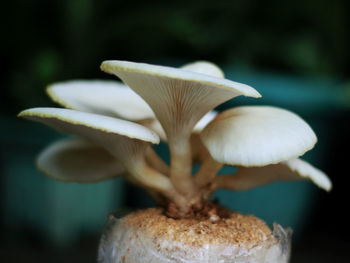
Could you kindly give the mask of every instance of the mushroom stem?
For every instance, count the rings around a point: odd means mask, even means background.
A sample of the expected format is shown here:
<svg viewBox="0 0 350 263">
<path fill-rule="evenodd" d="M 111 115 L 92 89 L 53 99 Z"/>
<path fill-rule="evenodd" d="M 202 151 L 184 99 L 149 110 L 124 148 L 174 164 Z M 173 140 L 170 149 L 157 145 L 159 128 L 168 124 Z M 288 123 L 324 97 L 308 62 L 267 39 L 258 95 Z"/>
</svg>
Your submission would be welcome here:
<svg viewBox="0 0 350 263">
<path fill-rule="evenodd" d="M 147 149 L 146 156 L 146 162 L 153 168 L 157 170 L 163 174 L 169 177 L 170 173 L 170 169 L 168 165 L 164 162 L 154 150 L 151 146 Z"/>
<path fill-rule="evenodd" d="M 192 159 L 191 148 L 188 140 L 169 142 L 171 156 L 170 177 L 171 181 L 175 188 L 178 192 L 187 196 L 191 196 L 195 191 L 195 186 L 191 175 L 192 165 Z"/>
<path fill-rule="evenodd" d="M 173 202 L 179 207 L 181 211 L 187 212 L 189 206 L 187 200 L 175 190 L 171 183 L 169 179 L 163 175 L 159 173 L 147 165 L 144 165 L 144 172 L 135 173 L 135 171 L 126 173 L 124 173 L 125 178 L 135 185 L 144 188 L 156 202 L 161 205 L 167 205 L 169 201 Z M 160 184 L 154 184 L 154 180 L 159 180 L 164 181 Z"/>
<path fill-rule="evenodd" d="M 223 189 L 240 190 L 241 190 L 240 187 L 238 187 L 240 180 L 240 176 L 236 174 L 231 174 L 233 175 L 225 175 L 216 177 L 214 181 L 215 188 L 218 189 L 220 188 Z M 250 188 L 248 184 L 247 186 L 243 187 L 247 189 L 249 189 Z"/>
<path fill-rule="evenodd" d="M 239 167 L 238 171 L 235 174 L 223 176 L 218 176 L 213 183 L 216 188 L 224 188 L 239 191 L 247 190 L 251 188 L 264 185 L 278 181 L 291 181 L 307 179 L 312 181 L 318 186 L 326 191 L 330 191 L 332 187 L 332 184 L 327 175 L 318 169 L 312 166 L 308 163 L 300 159 L 293 159 L 277 164 L 273 164 L 261 167 Z"/>
<path fill-rule="evenodd" d="M 223 164 L 218 162 L 211 157 L 209 153 L 208 155 L 204 162 L 202 163 L 200 168 L 196 174 L 194 178 L 194 181 L 197 187 L 201 188 L 209 184 L 214 181 L 216 175 L 219 171 L 222 168 Z"/>
<path fill-rule="evenodd" d="M 290 171 L 286 167 L 282 167 L 282 170 L 280 165 L 276 164 L 263 167 L 240 167 L 235 174 L 219 176 L 215 178 L 215 184 L 216 188 L 229 189 L 238 191 L 242 191 L 250 189 L 254 187 L 265 185 L 272 182 L 277 181 L 284 181 L 302 179 L 301 177 L 294 177 L 290 175 Z"/>
</svg>

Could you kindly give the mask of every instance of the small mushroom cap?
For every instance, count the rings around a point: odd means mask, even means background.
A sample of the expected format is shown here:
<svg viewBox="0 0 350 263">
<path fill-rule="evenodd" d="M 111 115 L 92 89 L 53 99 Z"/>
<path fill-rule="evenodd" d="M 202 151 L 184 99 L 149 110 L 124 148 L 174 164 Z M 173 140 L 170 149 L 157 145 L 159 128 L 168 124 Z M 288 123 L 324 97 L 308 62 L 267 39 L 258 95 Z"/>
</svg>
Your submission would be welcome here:
<svg viewBox="0 0 350 263">
<path fill-rule="evenodd" d="M 88 80 L 74 80 L 64 82 L 54 83 L 47 88 L 47 92 L 54 101 L 67 108 L 114 117 L 135 121 L 151 118 L 155 118 L 154 113 L 145 101 L 125 84 L 116 81 Z"/>
<path fill-rule="evenodd" d="M 141 125 L 127 121 L 105 116 L 90 113 L 80 112 L 75 110 L 56 108 L 34 108 L 23 111 L 18 116 L 31 120 L 41 122 L 58 130 L 63 132 L 77 135 L 89 140 L 103 147 L 107 150 L 121 162 L 129 170 L 137 164 L 142 164 L 145 152 L 150 143 L 159 143 L 160 139 L 153 131 Z"/>
<path fill-rule="evenodd" d="M 155 144 L 159 144 L 159 138 L 154 132 L 143 126 L 129 121 L 119 119 L 101 115 L 77 111 L 76 110 L 56 108 L 33 108 L 22 111 L 18 116 L 35 121 L 41 122 L 63 132 L 82 136 L 90 139 L 99 138 L 108 135 L 117 135 L 148 142 Z"/>
<path fill-rule="evenodd" d="M 224 78 L 224 73 L 219 67 L 214 64 L 210 62 L 204 61 L 196 61 L 198 62 L 188 63 L 181 67 L 181 69 L 199 73 L 216 77 L 220 78 Z"/>
<path fill-rule="evenodd" d="M 249 86 L 228 80 L 186 70 L 175 68 L 123 61 L 106 61 L 101 64 L 101 69 L 106 72 L 117 75 L 149 104 L 166 132 L 169 142 L 176 138 L 189 136 L 196 123 L 209 111 L 223 102 L 237 96 L 242 95 L 254 97 L 260 97 L 260 95 L 256 90 Z"/>
<path fill-rule="evenodd" d="M 332 188 L 332 182 L 324 172 L 313 166 L 307 162 L 299 158 L 296 159 L 294 159 L 283 162 L 282 164 L 287 166 L 294 174 L 298 174 L 300 177 L 311 180 L 314 183 L 319 187 L 329 192 Z"/>
<path fill-rule="evenodd" d="M 304 154 L 308 150 L 312 149 L 317 140 L 316 135 L 307 123 L 294 113 L 283 109 L 269 106 L 245 106 L 227 110 L 218 115 L 212 122 L 207 125 L 200 135 L 203 142 L 214 159 L 219 162 L 226 164 L 244 166 L 262 166 L 277 163 L 298 157 Z"/>
<path fill-rule="evenodd" d="M 122 174 L 126 171 L 121 164 L 108 152 L 103 148 L 97 145 L 82 139 L 76 138 L 71 139 L 67 139 L 55 142 L 41 152 L 37 160 L 37 166 L 44 174 L 57 180 L 68 182 L 91 183 L 109 179 Z"/>
<path fill-rule="evenodd" d="M 259 186 L 279 181 L 290 180 L 295 180 L 306 179 L 310 180 L 323 190 L 330 191 L 332 187 L 331 180 L 327 176 L 327 175 L 307 162 L 298 158 L 297 159 L 293 159 L 277 164 L 272 164 L 261 167 L 238 167 L 238 170 L 235 174 L 227 176 L 218 176 L 216 179 L 217 188 L 223 188 L 241 191 L 250 189 Z"/>
<path fill-rule="evenodd" d="M 218 112 L 214 110 L 213 110 L 211 111 L 210 111 L 200 119 L 197 123 L 194 128 L 194 132 L 198 133 L 200 132 L 217 116 Z"/>
</svg>

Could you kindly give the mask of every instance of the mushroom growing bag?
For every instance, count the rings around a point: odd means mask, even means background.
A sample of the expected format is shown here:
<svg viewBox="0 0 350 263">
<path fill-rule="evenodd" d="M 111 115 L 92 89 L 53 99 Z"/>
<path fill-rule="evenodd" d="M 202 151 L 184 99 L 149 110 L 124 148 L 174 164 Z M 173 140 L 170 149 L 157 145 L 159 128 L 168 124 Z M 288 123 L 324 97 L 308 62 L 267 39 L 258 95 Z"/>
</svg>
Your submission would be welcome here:
<svg viewBox="0 0 350 263">
<path fill-rule="evenodd" d="M 232 212 L 225 221 L 213 224 L 210 220 L 199 220 L 185 219 L 180 221 L 169 218 L 163 215 L 161 209 L 152 208 L 132 213 L 120 219 L 117 214 L 110 214 L 100 242 L 98 263 L 146 262 L 153 263 L 177 262 L 196 263 L 215 262 L 226 263 L 285 263 L 289 261 L 291 246 L 291 230 L 283 228 L 275 222 L 272 232 L 263 221 L 253 216 L 248 216 Z"/>
</svg>

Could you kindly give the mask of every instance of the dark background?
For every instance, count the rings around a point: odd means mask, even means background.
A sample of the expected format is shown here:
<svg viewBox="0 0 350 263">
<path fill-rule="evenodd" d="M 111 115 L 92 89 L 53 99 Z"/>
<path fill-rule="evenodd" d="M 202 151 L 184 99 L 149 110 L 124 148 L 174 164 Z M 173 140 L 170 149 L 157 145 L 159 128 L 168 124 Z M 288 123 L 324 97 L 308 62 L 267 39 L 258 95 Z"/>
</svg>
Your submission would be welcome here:
<svg viewBox="0 0 350 263">
<path fill-rule="evenodd" d="M 313 203 L 299 216 L 303 221 L 302 232 L 298 233 L 294 241 L 292 262 L 347 262 L 346 252 L 350 250 L 348 221 L 346 213 L 349 208 L 348 186 L 349 180 L 348 168 L 350 143 L 350 84 L 349 79 L 350 69 L 349 48 L 350 1 L 335 0 L 321 1 L 312 0 L 296 1 L 251 1 L 247 0 L 231 1 L 180 1 L 164 4 L 164 1 L 127 1 L 87 0 L 33 1 L 13 0 L 2 4 L 1 27 L 2 36 L 0 53 L 2 66 L 0 115 L 1 127 L 1 185 L 0 257 L 6 262 L 95 262 L 99 231 L 81 231 L 75 241 L 68 244 L 58 244 L 45 235 L 45 229 L 29 220 L 24 220 L 23 214 L 14 211 L 14 203 L 26 188 L 12 189 L 13 185 L 23 183 L 20 172 L 11 175 L 9 163 L 18 168 L 26 162 L 33 164 L 35 156 L 44 145 L 60 136 L 44 128 L 15 119 L 15 115 L 25 108 L 39 106 L 53 106 L 44 92 L 44 87 L 53 82 L 71 79 L 113 78 L 99 71 L 100 62 L 109 59 L 117 59 L 177 66 L 195 60 L 209 60 L 223 67 L 234 80 L 245 80 L 259 90 L 259 83 L 268 96 L 263 102 L 287 107 L 313 122 L 322 146 L 314 148 L 318 155 L 315 162 L 333 180 L 334 188 L 330 194 L 315 189 L 312 195 Z M 120 205 L 133 207 L 146 206 L 152 201 L 139 202 L 143 197 L 136 198 L 139 191 L 123 182 L 124 194 Z M 45 213 L 48 211 L 38 205 L 29 211 Z M 292 102 L 287 105 L 283 102 L 289 90 Z M 278 94 L 267 87 L 269 83 L 275 83 Z M 45 186 L 39 189 L 33 184 L 32 192 L 45 191 Z M 20 203 L 24 205 L 30 203 L 25 198 Z M 36 218 L 29 213 L 28 218 Z"/>
</svg>

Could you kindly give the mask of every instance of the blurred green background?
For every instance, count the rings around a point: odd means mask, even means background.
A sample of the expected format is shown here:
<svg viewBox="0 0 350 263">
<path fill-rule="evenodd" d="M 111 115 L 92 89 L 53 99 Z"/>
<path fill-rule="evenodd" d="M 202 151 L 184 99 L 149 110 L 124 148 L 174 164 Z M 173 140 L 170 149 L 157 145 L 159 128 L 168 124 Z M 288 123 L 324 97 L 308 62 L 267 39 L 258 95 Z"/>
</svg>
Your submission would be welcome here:
<svg viewBox="0 0 350 263">
<path fill-rule="evenodd" d="M 114 78 L 101 72 L 98 67 L 103 60 L 117 59 L 177 66 L 196 60 L 209 60 L 221 66 L 229 79 L 249 84 L 256 88 L 264 97 L 259 100 L 239 98 L 220 106 L 219 111 L 235 105 L 256 104 L 270 104 L 284 107 L 298 113 L 311 124 L 319 138 L 319 144 L 304 157 L 329 174 L 334 184 L 333 192 L 326 194 L 307 182 L 273 184 L 244 193 L 218 192 L 217 196 L 223 204 L 247 213 L 254 213 L 270 223 L 275 221 L 295 229 L 294 245 L 292 262 L 346 262 L 345 254 L 350 248 L 346 218 L 343 214 L 347 209 L 349 200 L 346 187 L 349 181 L 347 167 L 350 143 L 350 64 L 349 51 L 350 2 L 344 0 L 264 1 L 198 1 L 192 0 L 167 3 L 163 1 L 125 1 L 89 0 L 33 1 L 13 0 L 2 4 L 1 28 L 2 36 L 0 53 L 3 66 L 1 79 L 0 182 L 1 191 L 0 256 L 7 262 L 95 262 L 98 238 L 108 211 L 129 207 L 144 207 L 154 204 L 141 191 L 119 179 L 92 185 L 65 184 L 46 178 L 35 169 L 35 157 L 48 143 L 64 136 L 40 125 L 16 119 L 15 115 L 24 108 L 40 106 L 54 106 L 45 93 L 45 86 L 53 82 L 71 79 Z M 166 156 L 166 149 L 162 146 L 156 148 Z"/>
</svg>

